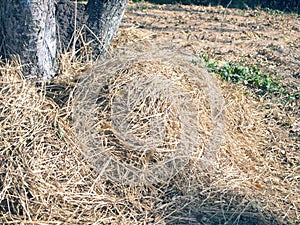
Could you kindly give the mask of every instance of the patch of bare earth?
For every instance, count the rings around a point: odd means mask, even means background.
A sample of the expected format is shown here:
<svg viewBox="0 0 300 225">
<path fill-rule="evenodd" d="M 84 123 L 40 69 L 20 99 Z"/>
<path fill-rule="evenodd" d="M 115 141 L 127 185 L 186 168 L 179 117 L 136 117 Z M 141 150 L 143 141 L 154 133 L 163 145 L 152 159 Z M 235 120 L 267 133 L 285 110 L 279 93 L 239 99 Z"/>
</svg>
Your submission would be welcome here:
<svg viewBox="0 0 300 225">
<path fill-rule="evenodd" d="M 119 38 L 126 42 L 142 40 L 168 40 L 178 47 L 192 50 L 197 55 L 201 55 L 205 54 L 212 58 L 227 61 L 231 60 L 238 61 L 245 61 L 245 63 L 258 66 L 264 70 L 272 72 L 276 71 L 286 79 L 286 84 L 294 88 L 299 88 L 300 48 L 299 50 L 300 36 L 300 20 L 298 15 L 292 14 L 285 14 L 278 12 L 269 13 L 262 10 L 249 10 L 231 9 L 220 7 L 186 6 L 180 5 L 162 5 L 140 4 L 134 4 L 129 6 L 121 27 L 119 34 Z"/>
</svg>

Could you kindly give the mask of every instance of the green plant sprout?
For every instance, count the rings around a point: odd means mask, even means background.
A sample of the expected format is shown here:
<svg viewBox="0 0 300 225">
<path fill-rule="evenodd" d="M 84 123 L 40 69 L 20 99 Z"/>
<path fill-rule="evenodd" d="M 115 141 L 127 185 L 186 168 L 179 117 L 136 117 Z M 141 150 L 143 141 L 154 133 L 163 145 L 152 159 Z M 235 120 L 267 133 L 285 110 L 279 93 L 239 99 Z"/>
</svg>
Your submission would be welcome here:
<svg viewBox="0 0 300 225">
<path fill-rule="evenodd" d="M 300 93 L 299 91 L 291 93 L 285 88 L 278 78 L 276 78 L 269 74 L 263 73 L 260 68 L 252 65 L 243 65 L 242 63 L 230 61 L 224 64 L 221 64 L 220 61 L 216 61 L 204 55 L 203 58 L 209 71 L 219 75 L 219 77 L 227 82 L 232 83 L 238 83 L 248 87 L 253 90 L 255 94 L 262 96 L 275 97 L 280 97 L 284 104 L 286 104 L 289 102 L 295 101 L 300 99 Z"/>
</svg>

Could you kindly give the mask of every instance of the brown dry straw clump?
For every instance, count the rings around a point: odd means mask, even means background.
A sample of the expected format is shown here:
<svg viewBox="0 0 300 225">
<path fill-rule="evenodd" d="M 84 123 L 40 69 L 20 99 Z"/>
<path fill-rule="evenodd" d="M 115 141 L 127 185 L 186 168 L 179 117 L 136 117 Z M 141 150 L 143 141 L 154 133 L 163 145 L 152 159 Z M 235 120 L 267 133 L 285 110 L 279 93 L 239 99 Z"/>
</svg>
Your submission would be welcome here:
<svg viewBox="0 0 300 225">
<path fill-rule="evenodd" d="M 0 173 L 1 177 L 0 184 L 0 220 L 2 224 L 8 223 L 25 224 L 56 224 L 62 222 L 74 224 L 80 221 L 90 221 L 94 218 L 93 211 L 100 202 L 106 202 L 105 198 L 95 197 L 91 191 L 94 179 L 89 168 L 85 163 L 80 153 L 73 142 L 75 138 L 66 122 L 62 118 L 60 110 L 52 100 L 46 98 L 42 90 L 31 85 L 21 78 L 19 68 L 7 65 L 1 68 L 0 81 L 0 157 L 1 162 Z M 81 202 L 85 202 L 84 207 L 81 207 Z M 77 217 L 82 214 L 82 218 Z"/>
<path fill-rule="evenodd" d="M 250 200 L 249 205 L 265 215 L 264 224 L 298 224 L 300 220 L 299 208 L 300 204 L 299 168 L 300 156 L 300 147 L 299 140 L 294 139 L 289 135 L 289 130 L 282 126 L 282 123 L 289 123 L 286 121 L 277 122 L 271 114 L 280 114 L 280 110 L 274 106 L 269 110 L 267 109 L 265 103 L 249 93 L 243 88 L 232 85 L 223 85 L 223 91 L 226 102 L 226 108 L 224 111 L 226 120 L 226 145 L 222 146 L 219 153 L 219 165 L 224 177 L 216 182 L 216 186 L 222 187 L 227 190 L 233 190 L 237 193 L 243 193 L 246 199 Z"/>
<path fill-rule="evenodd" d="M 284 132 L 279 133 L 280 127 L 265 117 L 262 103 L 231 86 L 223 86 L 221 91 L 215 79 L 197 64 L 194 57 L 172 49 L 168 46 L 153 47 L 145 44 L 118 50 L 115 58 L 93 65 L 78 85 L 74 98 L 70 98 L 66 105 L 73 106 L 62 109 L 39 88 L 29 84 L 21 78 L 18 67 L 2 65 L 0 74 L 0 223 L 5 224 L 226 224 L 297 224 L 299 220 L 299 164 L 299 155 L 295 150 L 299 144 L 290 142 L 284 147 L 290 167 L 283 163 L 275 148 L 269 149 L 273 143 L 282 144 Z M 269 142 L 268 131 L 277 141 Z"/>
<path fill-rule="evenodd" d="M 196 58 L 186 54 L 166 48 L 152 47 L 145 48 L 141 51 L 136 45 L 115 54 L 114 58 L 92 68 L 88 76 L 78 88 L 74 106 L 75 127 L 79 138 L 87 157 L 100 173 L 109 178 L 122 183 L 157 183 L 166 181 L 186 167 L 193 156 L 202 160 L 202 164 L 211 165 L 216 158 L 217 150 L 221 144 L 223 132 L 222 109 L 223 100 L 219 90 L 215 83 L 214 78 L 203 69 Z"/>
</svg>

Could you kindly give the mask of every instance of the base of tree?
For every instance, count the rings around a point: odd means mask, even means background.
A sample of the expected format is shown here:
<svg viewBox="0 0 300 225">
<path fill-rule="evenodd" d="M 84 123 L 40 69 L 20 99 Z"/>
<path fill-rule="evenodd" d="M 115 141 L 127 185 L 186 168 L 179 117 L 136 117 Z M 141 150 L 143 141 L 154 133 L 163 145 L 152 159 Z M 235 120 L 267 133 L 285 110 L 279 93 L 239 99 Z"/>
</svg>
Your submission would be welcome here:
<svg viewBox="0 0 300 225">
<path fill-rule="evenodd" d="M 0 2 L 0 56 L 5 59 L 11 59 L 17 57 L 22 65 L 22 72 L 24 76 L 32 81 L 44 81 L 49 82 L 57 73 L 58 66 L 60 62 L 57 58 L 57 53 L 68 51 L 78 54 L 78 49 L 83 46 L 89 54 L 89 59 L 95 60 L 102 59 L 106 54 L 112 39 L 118 28 L 124 13 L 128 0 L 110 0 L 106 1 L 98 0 L 90 0 L 86 5 L 81 3 L 73 2 L 69 0 L 47 1 L 2 0 Z M 85 24 L 83 32 L 80 32 Z"/>
<path fill-rule="evenodd" d="M 85 12 L 86 8 L 86 4 L 80 3 L 76 3 L 66 0 L 60 0 L 56 5 L 56 19 L 58 26 L 58 31 L 57 29 L 59 39 L 58 42 L 58 50 L 60 51 L 64 51 L 69 49 L 71 44 L 74 39 L 74 33 L 76 30 L 81 28 L 86 22 L 88 18 L 87 14 Z M 75 19 L 75 14 L 76 16 L 76 22 Z"/>
</svg>

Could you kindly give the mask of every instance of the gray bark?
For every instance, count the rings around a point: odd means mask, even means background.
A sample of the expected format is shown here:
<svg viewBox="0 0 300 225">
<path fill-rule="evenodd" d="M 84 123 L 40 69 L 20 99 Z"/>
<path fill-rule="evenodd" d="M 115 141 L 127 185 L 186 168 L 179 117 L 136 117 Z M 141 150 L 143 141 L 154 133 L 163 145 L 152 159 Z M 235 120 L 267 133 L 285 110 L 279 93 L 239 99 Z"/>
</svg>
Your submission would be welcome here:
<svg viewBox="0 0 300 225">
<path fill-rule="evenodd" d="M 52 0 L 0 0 L 0 53 L 5 58 L 11 58 L 16 55 L 19 56 L 23 65 L 23 73 L 26 78 L 50 81 L 57 71 L 58 64 L 56 61 L 57 49 L 67 49 L 67 45 L 71 40 L 74 30 L 72 17 L 75 21 L 75 9 L 71 13 L 72 15 L 67 16 L 64 7 L 58 7 L 58 5 L 71 4 L 75 7 L 74 3 L 67 0 L 61 0 L 57 3 Z M 101 58 L 105 55 L 113 37 L 118 28 L 126 7 L 128 0 L 89 0 L 85 8 L 81 4 L 78 15 L 81 16 L 77 18 L 77 24 L 80 26 L 84 24 L 89 28 L 85 30 L 87 41 L 91 43 L 91 48 L 93 51 L 93 58 Z M 72 18 L 66 19 L 68 24 L 61 22 L 65 20 L 61 17 Z"/>
<path fill-rule="evenodd" d="M 93 54 L 103 57 L 106 53 L 109 47 L 113 37 L 116 32 L 118 28 L 122 18 L 128 1 L 126 0 L 101 0 L 103 1 L 95 0 L 89 0 L 87 6 L 87 12 L 88 16 L 87 25 L 91 29 L 93 33 L 89 33 L 87 38 L 89 40 L 93 39 L 95 40 L 93 48 L 95 52 Z M 94 39 L 94 33 L 99 39 Z"/>
<path fill-rule="evenodd" d="M 56 19 L 58 32 L 58 51 L 63 52 L 67 51 L 72 50 L 71 47 L 73 47 L 74 35 L 74 31 L 75 31 L 83 27 L 87 23 L 86 4 L 83 4 L 79 3 L 75 4 L 75 2 L 67 0 L 61 0 L 57 2 L 56 7 Z M 76 45 L 79 49 L 80 45 L 78 39 Z"/>
<path fill-rule="evenodd" d="M 23 71 L 25 76 L 30 79 L 49 80 L 56 70 L 55 62 L 56 58 L 56 36 L 55 11 L 54 2 L 47 0 L 1 0 L 0 5 L 0 10 L 2 53 L 6 58 L 8 57 L 12 58 L 15 55 L 19 56 L 23 67 Z"/>
</svg>

